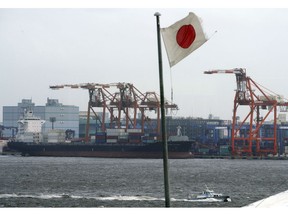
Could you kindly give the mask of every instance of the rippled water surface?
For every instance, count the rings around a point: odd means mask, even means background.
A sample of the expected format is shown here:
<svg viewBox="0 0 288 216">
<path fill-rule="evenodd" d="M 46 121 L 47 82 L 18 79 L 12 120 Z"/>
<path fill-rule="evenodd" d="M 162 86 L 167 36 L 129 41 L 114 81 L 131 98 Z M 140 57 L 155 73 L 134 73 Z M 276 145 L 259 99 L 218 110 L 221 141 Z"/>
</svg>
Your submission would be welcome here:
<svg viewBox="0 0 288 216">
<path fill-rule="evenodd" d="M 34 157 L 0 156 L 0 207 L 164 207 L 163 163 L 162 159 L 128 159 L 88 158 Z M 256 201 L 283 191 L 288 190 L 288 174 L 287 170 L 288 160 L 239 160 L 217 159 L 189 159 L 185 160 L 175 159 L 169 161 L 171 207 L 241 207 Z M 217 192 L 231 196 L 232 202 L 226 203 L 222 202 L 192 201 L 187 199 L 190 192 L 201 192 L 205 185 Z"/>
</svg>

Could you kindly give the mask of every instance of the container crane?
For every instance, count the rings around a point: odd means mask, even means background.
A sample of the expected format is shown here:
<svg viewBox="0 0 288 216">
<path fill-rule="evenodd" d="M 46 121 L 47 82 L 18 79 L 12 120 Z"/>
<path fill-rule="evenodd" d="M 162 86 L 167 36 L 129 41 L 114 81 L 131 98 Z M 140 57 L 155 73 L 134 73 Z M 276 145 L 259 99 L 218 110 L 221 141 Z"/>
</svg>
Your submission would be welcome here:
<svg viewBox="0 0 288 216">
<path fill-rule="evenodd" d="M 149 122 L 149 117 L 145 115 L 145 111 L 150 111 L 154 110 L 157 114 L 157 124 L 156 133 L 160 135 L 160 115 L 159 117 L 160 102 L 155 92 L 149 92 L 143 93 L 138 90 L 133 84 L 129 83 L 113 83 L 109 84 L 89 83 L 83 84 L 69 84 L 49 86 L 54 90 L 62 89 L 66 87 L 74 89 L 87 89 L 89 93 L 89 97 L 87 115 L 87 119 L 85 135 L 85 141 L 89 142 L 89 134 L 90 116 L 92 111 L 96 118 L 100 122 L 102 131 L 106 131 L 106 127 L 105 122 L 106 122 L 105 115 L 109 111 L 110 117 L 109 127 L 112 128 L 112 127 L 123 128 L 123 125 L 121 125 L 121 120 L 123 115 L 125 119 L 125 127 L 126 131 L 129 128 L 136 129 L 137 121 L 137 114 L 139 110 L 141 114 L 141 131 L 144 132 L 144 126 L 145 122 Z M 165 109 L 178 109 L 178 106 L 167 101 L 165 104 Z M 98 116 L 94 108 L 102 108 L 102 117 Z"/>
<path fill-rule="evenodd" d="M 233 155 L 245 155 L 252 156 L 253 154 L 258 156 L 262 155 L 273 154 L 273 155 L 277 154 L 277 107 L 280 106 L 283 110 L 283 107 L 287 109 L 288 103 L 284 101 L 283 97 L 274 93 L 270 92 L 265 88 L 256 83 L 256 82 L 246 75 L 246 70 L 242 68 L 236 68 L 229 70 L 219 70 L 205 71 L 204 74 L 235 74 L 237 87 L 234 99 L 233 116 L 231 134 L 231 150 Z M 249 110 L 248 113 L 242 122 L 237 122 L 237 113 L 239 106 L 249 106 Z M 263 133 L 261 129 L 263 128 L 265 120 L 267 120 L 268 116 L 272 116 L 273 122 L 273 128 L 268 135 Z M 260 117 L 260 110 L 266 110 L 266 114 L 264 117 Z M 248 124 L 249 128 L 247 132 L 246 128 Z"/>
</svg>

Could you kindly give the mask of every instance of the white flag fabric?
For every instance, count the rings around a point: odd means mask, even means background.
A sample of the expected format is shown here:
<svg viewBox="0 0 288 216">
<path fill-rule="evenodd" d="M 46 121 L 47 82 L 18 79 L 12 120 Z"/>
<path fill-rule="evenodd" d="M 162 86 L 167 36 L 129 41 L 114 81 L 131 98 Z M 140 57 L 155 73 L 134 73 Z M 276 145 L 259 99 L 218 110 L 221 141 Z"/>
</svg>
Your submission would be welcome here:
<svg viewBox="0 0 288 216">
<path fill-rule="evenodd" d="M 205 35 L 198 17 L 194 13 L 190 12 L 188 16 L 182 19 L 170 26 L 166 28 L 161 28 L 161 32 L 164 42 L 170 66 L 171 67 L 175 65 L 191 53 L 198 48 L 208 40 Z"/>
</svg>

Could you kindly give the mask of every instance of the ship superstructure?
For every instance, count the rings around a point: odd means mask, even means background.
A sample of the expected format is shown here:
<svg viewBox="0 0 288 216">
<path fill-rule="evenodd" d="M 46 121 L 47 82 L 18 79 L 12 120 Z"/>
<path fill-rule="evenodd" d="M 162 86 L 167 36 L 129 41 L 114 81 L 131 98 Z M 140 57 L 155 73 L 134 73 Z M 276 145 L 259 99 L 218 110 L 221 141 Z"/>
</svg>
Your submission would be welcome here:
<svg viewBox="0 0 288 216">
<path fill-rule="evenodd" d="M 39 118 L 41 117 L 37 117 L 33 115 L 33 111 L 31 110 L 26 110 L 28 111 L 24 112 L 24 117 L 18 121 L 18 132 L 16 136 L 16 140 L 18 141 L 25 142 L 29 142 L 38 143 L 43 141 L 42 130 L 42 126 L 45 122 L 46 121 Z"/>
</svg>

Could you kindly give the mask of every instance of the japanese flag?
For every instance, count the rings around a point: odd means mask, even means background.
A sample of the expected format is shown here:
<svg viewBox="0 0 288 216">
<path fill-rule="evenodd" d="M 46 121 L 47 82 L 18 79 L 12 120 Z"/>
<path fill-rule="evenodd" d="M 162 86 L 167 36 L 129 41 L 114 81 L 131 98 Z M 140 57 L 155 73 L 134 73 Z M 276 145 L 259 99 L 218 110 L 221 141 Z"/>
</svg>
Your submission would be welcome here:
<svg viewBox="0 0 288 216">
<path fill-rule="evenodd" d="M 188 16 L 182 19 L 170 26 L 166 28 L 161 28 L 162 38 L 163 38 L 170 66 L 171 67 L 175 65 L 191 53 L 198 48 L 208 40 L 205 35 L 198 17 L 194 13 L 190 12 Z"/>
</svg>

